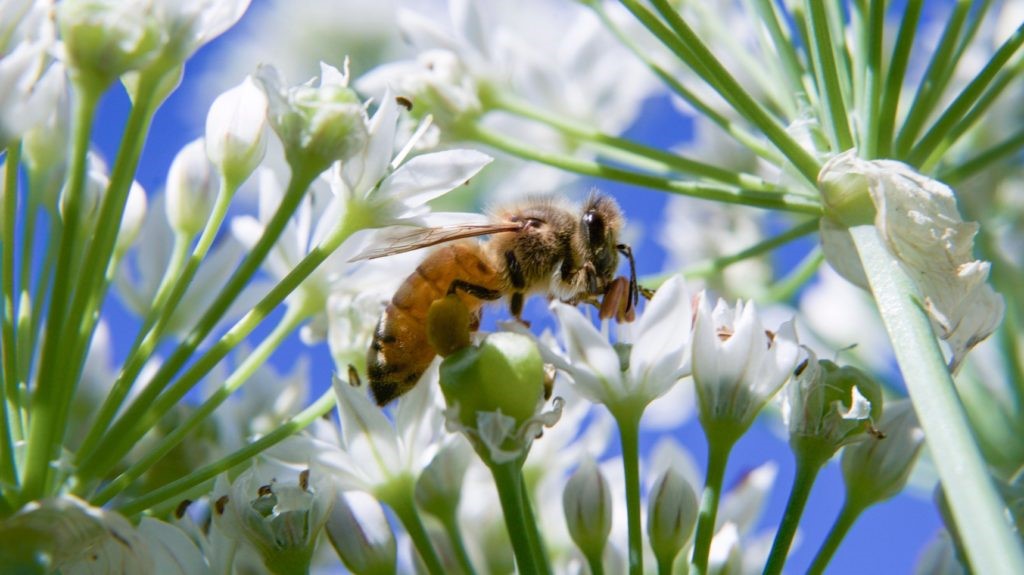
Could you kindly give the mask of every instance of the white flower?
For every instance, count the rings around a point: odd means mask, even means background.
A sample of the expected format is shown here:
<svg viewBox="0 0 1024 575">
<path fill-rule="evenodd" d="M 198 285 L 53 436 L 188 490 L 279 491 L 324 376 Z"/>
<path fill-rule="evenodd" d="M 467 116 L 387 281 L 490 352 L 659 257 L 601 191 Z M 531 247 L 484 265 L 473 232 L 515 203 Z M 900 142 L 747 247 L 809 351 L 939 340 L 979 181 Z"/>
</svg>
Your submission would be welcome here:
<svg viewBox="0 0 1024 575">
<path fill-rule="evenodd" d="M 44 111 L 43 118 L 22 135 L 23 161 L 33 180 L 30 190 L 48 210 L 53 210 L 65 176 L 71 132 L 70 121 L 71 108 L 66 71 L 61 63 L 54 62 L 36 86 L 37 91 L 48 95 L 45 102 L 39 104 Z M 16 111 L 20 122 L 29 115 L 22 111 Z M 22 104 L 27 103 L 26 99 L 18 99 Z"/>
<path fill-rule="evenodd" d="M 146 192 L 137 182 L 133 181 L 127 196 L 114 249 L 115 258 L 119 260 L 134 243 L 138 236 L 146 216 L 148 203 Z"/>
<path fill-rule="evenodd" d="M 354 573 L 394 573 L 396 565 L 397 546 L 393 531 L 380 504 L 369 494 L 359 491 L 351 491 L 339 495 L 326 524 L 326 531 L 331 543 L 348 569 Z"/>
<path fill-rule="evenodd" d="M 238 21 L 248 8 L 251 0 L 152 0 L 154 4 L 152 9 L 164 36 L 164 45 L 161 56 L 181 64 L 204 45 L 224 32 Z"/>
<path fill-rule="evenodd" d="M 0 9 L 0 97 L 0 146 L 5 147 L 19 138 L 22 134 L 47 118 L 56 104 L 63 86 L 60 81 L 65 69 L 58 64 L 51 66 L 49 53 L 55 45 L 55 29 L 51 13 L 52 7 L 49 2 L 40 1 L 6 2 Z"/>
<path fill-rule="evenodd" d="M 269 454 L 277 459 L 294 462 L 313 461 L 329 470 L 342 489 L 366 491 L 377 496 L 397 481 L 414 480 L 433 458 L 445 436 L 439 398 L 436 370 L 432 368 L 414 388 L 396 401 L 392 421 L 369 397 L 364 386 L 354 386 L 335 377 L 334 388 L 337 397 L 341 431 L 336 443 L 305 437 L 292 437 L 271 448 Z"/>
<path fill-rule="evenodd" d="M 355 93 L 348 87 L 348 75 L 322 62 L 318 87 L 314 87 L 312 80 L 302 85 L 287 88 L 281 75 L 272 66 L 260 66 L 257 77 L 268 97 L 268 119 L 284 146 L 286 158 L 293 167 L 299 162 L 318 174 L 336 160 L 345 159 L 365 148 L 367 135 L 366 115 L 362 104 Z"/>
<path fill-rule="evenodd" d="M 924 434 L 919 425 L 910 400 L 901 400 L 887 404 L 881 420 L 876 426 L 881 434 L 845 448 L 842 456 L 841 464 L 848 500 L 855 504 L 867 506 L 887 499 L 899 493 L 905 485 L 924 442 Z"/>
<path fill-rule="evenodd" d="M 824 166 L 819 176 L 819 185 L 826 199 L 834 195 L 868 194 L 875 210 L 874 225 L 892 255 L 898 259 L 916 285 L 937 335 L 948 343 L 951 351 L 950 368 L 954 372 L 969 350 L 992 333 L 1001 322 L 1005 309 L 1004 299 L 987 283 L 991 263 L 973 259 L 973 240 L 979 224 L 963 221 L 956 206 L 956 197 L 952 189 L 938 181 L 925 177 L 903 163 L 887 160 L 861 160 L 851 151 L 836 156 Z M 829 260 L 840 274 L 862 287 L 866 287 L 863 272 L 845 229 L 831 218 L 822 218 L 822 243 Z"/>
<path fill-rule="evenodd" d="M 716 522 L 716 532 L 712 541 L 708 573 L 719 574 L 753 575 L 762 571 L 770 551 L 774 534 L 770 532 L 755 532 L 769 498 L 779 469 L 775 462 L 768 462 L 745 474 L 732 489 L 723 495 Z"/>
<path fill-rule="evenodd" d="M 693 353 L 693 374 L 699 400 L 700 418 L 705 427 L 721 423 L 729 424 L 733 431 L 741 433 L 747 429 L 758 413 L 786 382 L 796 364 L 799 350 L 792 321 L 786 322 L 774 333 L 768 332 L 763 328 L 753 303 L 737 302 L 735 309 L 730 307 L 720 299 L 713 310 L 709 306 L 708 298 L 705 294 L 700 300 L 694 332 Z"/>
<path fill-rule="evenodd" d="M 590 400 L 613 407 L 621 404 L 644 405 L 666 393 L 677 381 L 689 373 L 689 348 L 691 341 L 690 325 L 691 319 L 690 299 L 681 276 L 674 276 L 662 285 L 632 327 L 635 333 L 626 363 L 620 359 L 619 351 L 574 307 L 556 302 L 551 305 L 560 323 L 568 361 L 550 353 L 547 359 L 571 376 L 580 394 Z"/>
<path fill-rule="evenodd" d="M 919 555 L 915 570 L 915 575 L 967 575 L 968 571 L 958 557 L 958 553 L 950 534 L 946 529 L 941 529 L 926 546 L 923 552 Z"/>
<path fill-rule="evenodd" d="M 573 540 L 586 556 L 593 557 L 601 557 L 612 527 L 612 499 L 608 483 L 592 459 L 587 459 L 578 467 L 565 484 L 562 501 L 566 522 Z"/>
<path fill-rule="evenodd" d="M 211 105 L 207 115 L 205 131 L 206 152 L 212 163 L 216 165 L 227 181 L 233 186 L 240 186 L 262 161 L 266 151 L 268 101 L 266 95 L 255 83 L 251 76 L 247 76 L 241 84 L 219 95 Z"/>
<path fill-rule="evenodd" d="M 681 473 L 670 467 L 659 476 L 649 494 L 647 524 L 647 532 L 651 546 L 660 561 L 670 565 L 672 561 L 689 541 L 697 521 L 699 504 L 693 488 Z"/>
<path fill-rule="evenodd" d="M 137 529 L 138 533 L 148 546 L 154 562 L 156 575 L 212 575 L 216 572 L 208 564 L 201 550 L 185 531 L 174 525 L 144 515 Z"/>
<path fill-rule="evenodd" d="M 152 0 L 69 0 L 58 4 L 57 17 L 68 65 L 73 77 L 97 83 L 97 87 L 105 87 L 119 76 L 131 70 L 141 69 L 156 57 L 164 32 L 152 12 Z"/>
<path fill-rule="evenodd" d="M 171 227 L 178 233 L 190 238 L 202 231 L 210 216 L 219 186 L 217 176 L 205 152 L 205 143 L 203 138 L 198 138 L 187 144 L 177 153 L 168 170 L 166 188 L 166 214 Z"/>
</svg>

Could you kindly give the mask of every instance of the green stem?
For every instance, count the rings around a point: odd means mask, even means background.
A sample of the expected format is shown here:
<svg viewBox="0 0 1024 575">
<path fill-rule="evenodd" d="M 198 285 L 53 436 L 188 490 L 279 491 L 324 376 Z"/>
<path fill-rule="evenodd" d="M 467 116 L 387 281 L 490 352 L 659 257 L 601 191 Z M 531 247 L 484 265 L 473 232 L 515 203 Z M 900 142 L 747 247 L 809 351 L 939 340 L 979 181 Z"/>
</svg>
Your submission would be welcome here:
<svg viewBox="0 0 1024 575">
<path fill-rule="evenodd" d="M 733 436 L 723 437 L 727 434 L 711 432 L 706 426 L 705 432 L 707 436 L 708 448 L 708 461 L 707 472 L 696 529 L 696 533 L 693 551 L 693 570 L 696 575 L 706 575 L 708 571 L 709 556 L 711 543 L 715 532 L 717 515 L 723 484 L 725 471 L 731 450 L 737 438 Z"/>
<path fill-rule="evenodd" d="M 628 536 L 628 558 L 630 575 L 643 575 L 643 535 L 641 515 L 639 464 L 639 425 L 644 407 L 626 406 L 618 409 L 612 409 L 612 413 L 618 425 L 621 445 L 625 481 Z"/>
<path fill-rule="evenodd" d="M 458 524 L 457 515 L 457 508 L 453 507 L 445 510 L 447 512 L 437 516 L 451 543 L 463 575 L 477 575 L 466 547 L 465 542 Z"/>
<path fill-rule="evenodd" d="M 877 157 L 888 157 L 892 149 L 899 102 L 914 40 L 924 0 L 908 0 L 903 14 L 883 88 L 882 99 L 879 110 L 875 147 Z"/>
<path fill-rule="evenodd" d="M 838 69 L 824 3 L 814 0 L 805 0 L 809 14 L 813 37 L 813 41 L 810 47 L 820 93 L 828 113 L 825 117 L 831 132 L 833 145 L 839 151 L 847 150 L 853 147 L 853 140 L 846 114 L 846 106 L 841 88 Z"/>
<path fill-rule="evenodd" d="M 378 499 L 390 507 L 405 529 L 430 575 L 444 575 L 446 571 L 426 530 L 415 504 L 414 491 L 414 481 L 410 478 L 403 477 L 394 481 L 398 482 L 391 485 L 377 494 Z"/>
<path fill-rule="evenodd" d="M 862 27 L 861 45 L 864 50 L 863 69 L 864 89 L 862 107 L 861 141 L 863 146 L 863 158 L 875 158 L 877 153 L 879 116 L 884 73 L 882 62 L 883 41 L 885 33 L 885 0 L 868 0 L 867 21 Z"/>
<path fill-rule="evenodd" d="M 786 302 L 795 296 L 798 291 L 810 281 L 811 277 L 816 274 L 825 259 L 820 246 L 815 246 L 801 261 L 797 266 L 786 275 L 765 288 L 759 293 L 752 294 L 752 299 L 765 302 Z"/>
<path fill-rule="evenodd" d="M 355 206 L 348 211 L 344 220 L 315 248 L 304 258 L 223 336 L 189 367 L 189 369 L 164 393 L 157 398 L 155 393 L 142 397 L 159 380 L 156 378 L 165 377 L 161 387 L 171 376 L 166 374 L 161 376 L 162 370 L 131 405 L 94 450 L 94 455 L 87 457 L 79 456 L 78 478 L 83 482 L 98 477 L 114 466 L 121 457 L 128 452 L 139 438 L 194 386 L 304 281 L 325 260 L 335 251 L 347 237 L 364 227 L 365 215 Z M 179 350 L 186 349 L 188 353 L 180 362 L 189 359 L 199 341 L 194 341 L 184 348 L 180 348 L 176 354 L 186 355 Z"/>
<path fill-rule="evenodd" d="M 538 557 L 531 544 L 532 535 L 530 531 L 538 528 L 526 520 L 525 506 L 530 503 L 523 500 L 522 475 L 516 461 L 501 463 L 487 462 L 494 478 L 502 508 L 504 519 L 515 557 L 518 572 L 527 575 L 541 574 L 547 572 L 546 566 L 537 563 Z"/>
<path fill-rule="evenodd" d="M 718 273 L 736 263 L 759 256 L 814 232 L 818 230 L 819 224 L 818 219 L 809 219 L 776 236 L 766 239 L 738 252 L 686 267 L 682 272 L 687 278 L 693 279 L 706 278 Z"/>
<path fill-rule="evenodd" d="M 533 506 L 526 480 L 522 476 L 521 471 L 520 472 L 521 477 L 520 484 L 522 493 L 521 496 L 524 503 L 523 508 L 526 525 L 531 526 L 527 533 L 530 537 L 530 544 L 535 557 L 535 563 L 543 569 L 542 573 L 545 575 L 551 575 L 551 571 L 546 552 L 546 547 L 542 539 L 538 522 L 533 510 Z M 521 470 L 525 457 L 517 463 Z"/>
<path fill-rule="evenodd" d="M 161 487 L 147 494 L 116 507 L 117 511 L 129 517 L 135 516 L 150 508 L 175 497 L 250 459 L 254 456 L 307 427 L 314 421 L 328 413 L 335 406 L 336 398 L 333 391 L 329 389 L 311 405 L 279 427 L 252 443 L 219 460 L 194 471 L 188 475 Z"/>
<path fill-rule="evenodd" d="M 578 158 L 539 150 L 534 146 L 510 138 L 478 125 L 464 127 L 461 135 L 522 158 L 535 161 L 578 174 L 611 180 L 675 193 L 708 200 L 748 205 L 762 208 L 820 215 L 821 207 L 816 200 L 797 194 L 784 194 L 755 191 L 717 184 L 698 182 L 688 182 L 625 170 Z"/>
<path fill-rule="evenodd" d="M 990 574 L 1007 574 L 1024 573 L 1024 553 L 1004 512 L 1004 505 L 987 471 L 987 467 L 972 434 L 967 418 L 916 288 L 899 263 L 887 250 L 873 226 L 858 226 L 850 231 L 890 338 L 909 394 L 928 442 L 933 448 L 956 456 L 935 458 L 934 462 L 963 542 L 972 569 L 976 572 Z"/>
<path fill-rule="evenodd" d="M 778 192 L 779 188 L 758 176 L 716 166 L 643 145 L 628 139 L 609 135 L 601 132 L 588 125 L 539 109 L 529 103 L 507 96 L 495 95 L 488 103 L 492 106 L 545 124 L 560 131 L 567 136 L 585 141 L 610 152 L 641 169 L 647 169 L 644 165 L 653 167 L 663 172 L 675 172 L 680 174 L 702 177 L 722 183 L 759 191 Z"/>
<path fill-rule="evenodd" d="M 586 559 L 591 575 L 604 575 L 604 567 L 602 557 L 591 554 L 586 554 Z M 670 570 L 667 574 L 672 575 Z M 660 565 L 659 567 L 659 573 L 660 571 Z"/>
<path fill-rule="evenodd" d="M 769 0 L 754 0 L 753 7 L 761 24 L 766 28 L 771 40 L 770 46 L 763 42 L 766 54 L 775 53 L 780 57 L 786 82 L 795 98 L 798 102 L 807 102 L 807 94 L 803 84 L 804 74 L 804 69 L 791 37 L 783 28 L 780 22 L 777 4 Z"/>
<path fill-rule="evenodd" d="M 764 575 L 779 575 L 786 561 L 790 548 L 815 480 L 824 462 L 807 456 L 797 456 L 796 471 L 793 484 L 785 509 L 781 523 L 775 537 L 764 571 Z"/>
<path fill-rule="evenodd" d="M 65 329 L 65 319 L 71 294 L 71 271 L 74 264 L 73 257 L 77 245 L 81 198 L 85 184 L 90 135 L 96 107 L 102 91 L 86 82 L 78 82 L 73 115 L 73 140 L 67 186 L 63 195 L 64 220 L 50 298 L 39 374 L 31 403 L 31 414 L 23 480 L 23 501 L 28 502 L 42 497 L 50 474 L 50 463 L 57 454 L 64 430 L 60 425 L 64 408 L 76 382 L 59 380 L 54 372 L 60 368 L 64 351 L 60 345 Z"/>
<path fill-rule="evenodd" d="M 106 484 L 102 490 L 90 499 L 93 505 L 100 506 L 106 503 L 123 490 L 183 441 L 187 434 L 208 418 L 231 394 L 248 381 L 255 371 L 264 364 L 285 339 L 295 331 L 315 310 L 310 306 L 301 303 L 288 309 L 279 323 L 271 332 L 236 369 L 212 395 L 199 407 L 139 459 L 112 481 Z"/>
<path fill-rule="evenodd" d="M 825 570 L 839 546 L 857 519 L 864 510 L 862 506 L 852 505 L 848 499 L 841 509 L 825 540 L 815 556 L 808 570 L 808 575 L 821 575 Z"/>
<path fill-rule="evenodd" d="M 110 391 L 103 402 L 79 449 L 79 453 L 91 453 L 102 436 L 136 380 L 137 375 L 145 364 L 163 329 L 152 329 L 158 318 L 170 317 L 176 305 L 168 305 L 167 298 L 172 281 L 181 274 L 189 246 L 189 238 L 179 235 L 175 239 L 171 257 L 146 316 L 123 365 Z M 196 261 L 202 260 L 202 255 Z"/>
<path fill-rule="evenodd" d="M 955 56 L 959 35 L 970 9 L 971 0 L 958 0 L 948 20 L 941 38 L 930 62 L 922 78 L 906 118 L 896 137 L 894 151 L 896 158 L 905 158 L 920 130 L 938 102 L 952 74 L 952 69 L 955 65 Z"/>
<path fill-rule="evenodd" d="M 1024 22 L 1015 31 L 1000 47 L 982 69 L 955 98 L 916 145 L 910 151 L 907 157 L 908 162 L 915 165 L 921 165 L 932 156 L 934 151 L 940 148 L 944 149 L 954 142 L 948 141 L 955 126 L 960 126 L 960 121 L 977 102 L 997 75 L 1001 74 L 1006 64 L 1024 42 Z M 1005 77 L 1011 78 L 1016 75 L 1012 69 Z M 986 103 L 991 104 L 996 98 L 986 98 Z M 1010 82 L 1003 82 L 998 85 L 1004 88 Z M 979 119 L 981 113 L 973 117 Z"/>
<path fill-rule="evenodd" d="M 793 138 L 779 122 L 738 83 L 670 4 L 667 0 L 651 0 L 652 4 L 665 19 L 670 31 L 666 35 L 664 27 L 647 9 L 640 6 L 637 0 L 623 0 L 624 5 L 671 50 L 724 98 L 735 110 L 760 129 L 765 135 L 786 157 L 806 180 L 813 184 L 820 170 L 820 163 Z"/>
<path fill-rule="evenodd" d="M 597 14 L 604 26 L 614 34 L 618 40 L 638 58 L 656 76 L 670 89 L 694 108 L 703 117 L 711 121 L 755 154 L 773 164 L 779 164 L 784 160 L 771 146 L 766 146 L 761 138 L 720 113 L 689 89 L 670 72 L 666 70 L 650 57 L 647 50 L 636 43 L 631 35 L 623 31 L 607 13 L 600 2 L 588 1 L 587 5 Z"/>
<path fill-rule="evenodd" d="M 954 185 L 970 177 L 987 168 L 994 163 L 1013 156 L 1024 147 L 1024 130 L 1023 128 L 1003 141 L 981 152 L 960 164 L 951 167 L 940 172 L 936 178 Z"/>
<path fill-rule="evenodd" d="M 7 147 L 3 202 L 2 231 L 2 263 L 0 267 L 0 284 L 2 288 L 3 300 L 0 315 L 2 319 L 2 372 L 5 398 L 0 402 L 0 480 L 4 485 L 4 490 L 17 487 L 18 482 L 12 434 L 12 422 L 20 419 L 18 352 L 15 333 L 15 319 L 17 312 L 14 301 L 15 293 L 14 263 L 15 245 L 15 226 L 17 214 L 18 176 L 21 146 L 19 141 Z"/>
</svg>

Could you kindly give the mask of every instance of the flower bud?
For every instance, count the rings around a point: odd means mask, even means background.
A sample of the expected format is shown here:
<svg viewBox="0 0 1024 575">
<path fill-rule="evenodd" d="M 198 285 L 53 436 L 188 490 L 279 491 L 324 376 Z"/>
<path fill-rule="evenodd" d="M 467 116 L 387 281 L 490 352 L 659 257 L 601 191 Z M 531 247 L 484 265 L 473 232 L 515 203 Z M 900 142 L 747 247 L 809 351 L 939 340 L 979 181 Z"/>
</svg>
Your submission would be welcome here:
<svg viewBox="0 0 1024 575">
<path fill-rule="evenodd" d="M 462 424 L 471 428 L 477 427 L 477 412 L 498 412 L 513 418 L 517 427 L 533 416 L 542 399 L 545 373 L 541 356 L 534 342 L 529 337 L 509 332 L 490 333 L 478 347 L 474 346 L 467 347 L 446 358 L 440 366 L 440 377 L 442 390 L 449 404 L 458 404 Z"/>
<path fill-rule="evenodd" d="M 905 485 L 917 456 L 923 445 L 924 435 L 918 424 L 911 403 L 907 400 L 901 400 L 887 406 L 881 420 L 877 425 L 878 433 L 864 441 L 845 447 L 841 462 L 848 500 L 864 507 L 885 500 L 899 493 Z"/>
<path fill-rule="evenodd" d="M 881 386 L 863 371 L 851 366 L 840 367 L 830 360 L 818 360 L 814 353 L 808 350 L 809 357 L 796 368 L 783 409 L 783 419 L 788 422 L 790 434 L 790 444 L 799 457 L 810 457 L 819 462 L 827 461 L 843 446 L 863 438 L 873 423 L 880 418 L 882 411 L 882 395 Z"/>
<path fill-rule="evenodd" d="M 454 439 L 441 448 L 431 461 L 424 469 L 417 481 L 415 489 L 416 501 L 423 511 L 442 520 L 454 517 L 461 498 L 464 477 L 471 460 L 472 452 L 468 444 L 458 435 Z"/>
<path fill-rule="evenodd" d="M 86 172 L 86 181 L 78 201 L 78 218 L 81 225 L 80 231 L 89 232 L 98 215 L 101 202 L 109 184 L 109 177 L 106 164 L 96 153 L 88 152 L 88 166 Z M 62 190 L 58 205 L 61 218 L 66 221 L 70 215 L 68 211 L 68 205 L 67 188 Z"/>
<path fill-rule="evenodd" d="M 354 491 L 338 495 L 326 523 L 326 530 L 329 540 L 346 567 L 355 574 L 394 574 L 396 567 L 396 542 L 393 532 L 381 506 L 372 496 L 364 492 Z"/>
<path fill-rule="evenodd" d="M 218 96 L 211 106 L 207 115 L 205 137 L 207 154 L 210 160 L 220 171 L 233 187 L 243 183 L 262 161 L 266 152 L 267 132 L 266 128 L 268 103 L 265 93 L 256 85 L 250 75 L 242 83 Z"/>
<path fill-rule="evenodd" d="M 698 502 L 693 488 L 679 472 L 670 466 L 656 481 L 650 492 L 647 528 L 650 544 L 660 564 L 671 565 L 681 550 L 687 545 L 695 527 L 698 513 Z"/>
<path fill-rule="evenodd" d="M 72 72 L 72 76 L 88 80 L 103 89 L 124 73 L 145 66 L 156 54 L 161 38 L 159 23 L 153 16 L 151 2 L 144 0 L 68 0 L 57 4 L 57 18 L 69 68 Z"/>
<path fill-rule="evenodd" d="M 270 123 L 284 145 L 286 157 L 290 164 L 310 162 L 313 168 L 321 172 L 335 161 L 348 158 L 362 150 L 368 137 L 367 121 L 364 108 L 355 92 L 348 87 L 348 77 L 331 66 L 321 63 L 320 85 L 316 88 L 309 83 L 285 89 L 280 76 L 274 68 L 265 66 L 260 68 L 258 77 L 268 97 Z"/>
<path fill-rule="evenodd" d="M 31 188 L 31 192 L 40 194 L 39 200 L 43 206 L 52 209 L 56 206 L 57 197 L 65 176 L 70 136 L 70 100 L 67 86 L 65 68 L 59 63 L 54 63 L 40 81 L 37 89 L 46 92 L 44 104 L 46 112 L 43 120 L 23 134 L 22 147 L 24 163 L 34 179 Z"/>
<path fill-rule="evenodd" d="M 585 556 L 600 561 L 612 527 L 612 500 L 608 483 L 594 462 L 588 458 L 583 461 L 566 483 L 563 495 L 563 507 L 569 532 L 573 540 Z"/>
<path fill-rule="evenodd" d="M 166 210 L 169 223 L 176 232 L 192 237 L 202 230 L 210 216 L 218 189 L 218 180 L 206 155 L 203 138 L 199 138 L 189 143 L 178 152 L 169 169 L 166 188 Z"/>
<path fill-rule="evenodd" d="M 127 197 L 115 246 L 116 257 L 120 258 L 129 248 L 133 244 L 139 233 L 146 216 L 147 208 L 147 197 L 144 189 L 137 182 L 133 182 Z"/>
<path fill-rule="evenodd" d="M 848 227 L 873 223 L 876 211 L 869 189 L 869 181 L 865 174 L 855 170 L 847 169 L 849 160 L 856 157 L 855 151 L 851 150 L 832 158 L 821 170 L 818 177 L 818 185 L 826 210 L 826 215 L 843 226 Z"/>
</svg>

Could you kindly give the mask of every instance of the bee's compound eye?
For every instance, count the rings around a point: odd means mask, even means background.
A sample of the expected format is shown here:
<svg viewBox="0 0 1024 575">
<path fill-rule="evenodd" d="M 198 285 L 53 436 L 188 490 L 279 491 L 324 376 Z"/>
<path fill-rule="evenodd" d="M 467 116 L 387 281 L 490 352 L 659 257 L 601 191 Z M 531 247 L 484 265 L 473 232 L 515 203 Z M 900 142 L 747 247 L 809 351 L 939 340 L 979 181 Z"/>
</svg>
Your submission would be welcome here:
<svg viewBox="0 0 1024 575">
<path fill-rule="evenodd" d="M 583 222 L 587 236 L 588 242 L 591 248 L 597 248 L 605 243 L 605 223 L 602 217 L 594 211 L 587 211 L 583 217 Z"/>
</svg>

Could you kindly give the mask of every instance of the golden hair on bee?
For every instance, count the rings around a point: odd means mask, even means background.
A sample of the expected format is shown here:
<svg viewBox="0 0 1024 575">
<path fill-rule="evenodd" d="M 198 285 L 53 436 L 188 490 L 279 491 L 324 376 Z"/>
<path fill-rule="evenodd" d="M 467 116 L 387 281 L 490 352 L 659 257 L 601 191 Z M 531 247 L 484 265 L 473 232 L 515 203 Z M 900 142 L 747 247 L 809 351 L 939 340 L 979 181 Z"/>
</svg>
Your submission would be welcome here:
<svg viewBox="0 0 1024 575">
<path fill-rule="evenodd" d="M 590 303 L 599 306 L 602 318 L 631 319 L 639 295 L 631 249 L 618 241 L 625 220 L 613 198 L 594 191 L 580 206 L 554 196 L 529 197 L 519 202 L 498 206 L 489 211 L 490 224 L 462 225 L 437 228 L 420 228 L 364 252 L 353 259 L 371 259 L 437 245 L 397 290 L 377 323 L 367 355 L 367 373 L 375 400 L 382 406 L 414 387 L 436 354 L 426 335 L 426 314 L 433 302 L 451 293 L 458 297 L 474 317 L 473 329 L 479 326 L 479 313 L 484 303 L 507 297 L 511 315 L 520 321 L 526 296 L 540 293 L 571 304 Z M 630 277 L 615 277 L 620 253 L 629 259 Z"/>
</svg>

